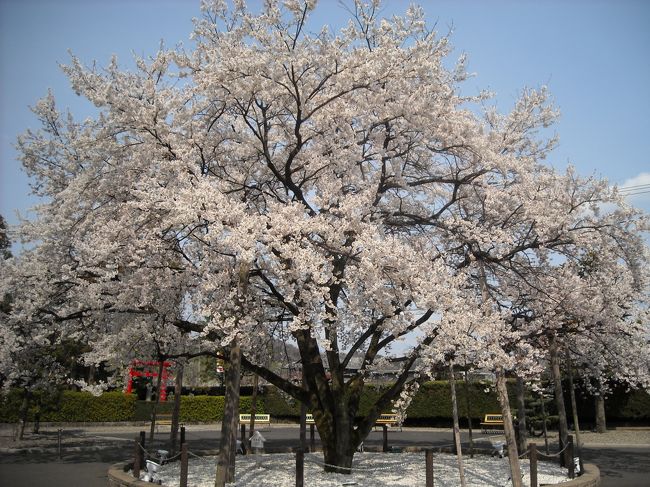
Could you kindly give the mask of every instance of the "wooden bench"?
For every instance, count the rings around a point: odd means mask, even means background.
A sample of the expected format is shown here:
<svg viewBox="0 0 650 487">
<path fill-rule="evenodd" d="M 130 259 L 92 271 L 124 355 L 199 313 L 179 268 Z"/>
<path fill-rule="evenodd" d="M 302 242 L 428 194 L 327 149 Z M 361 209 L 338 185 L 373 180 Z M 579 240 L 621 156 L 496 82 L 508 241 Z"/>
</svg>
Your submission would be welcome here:
<svg viewBox="0 0 650 487">
<path fill-rule="evenodd" d="M 158 428 L 162 426 L 169 426 L 171 429 L 172 423 L 172 414 L 170 413 L 160 413 L 156 414 L 156 418 L 155 427 L 158 432 Z"/>
<path fill-rule="evenodd" d="M 498 431 L 504 431 L 504 423 L 502 414 L 486 414 L 483 421 L 480 423 L 483 433 Z"/>
<path fill-rule="evenodd" d="M 397 414 L 393 413 L 384 413 L 379 416 L 375 422 L 375 426 L 385 425 L 392 426 L 399 425 L 397 418 Z M 314 417 L 313 419 L 313 414 L 307 412 L 306 417 L 306 424 L 310 425 L 311 424 L 315 424 Z"/>
<path fill-rule="evenodd" d="M 269 425 L 270 427 L 271 421 L 270 414 L 255 414 L 255 425 L 261 424 L 262 425 Z M 251 425 L 252 414 L 239 414 L 239 424 L 246 424 Z"/>
<path fill-rule="evenodd" d="M 390 427 L 399 426 L 401 432 L 402 430 L 401 424 L 398 420 L 397 413 L 383 413 L 375 420 L 375 427 L 385 425 Z"/>
</svg>

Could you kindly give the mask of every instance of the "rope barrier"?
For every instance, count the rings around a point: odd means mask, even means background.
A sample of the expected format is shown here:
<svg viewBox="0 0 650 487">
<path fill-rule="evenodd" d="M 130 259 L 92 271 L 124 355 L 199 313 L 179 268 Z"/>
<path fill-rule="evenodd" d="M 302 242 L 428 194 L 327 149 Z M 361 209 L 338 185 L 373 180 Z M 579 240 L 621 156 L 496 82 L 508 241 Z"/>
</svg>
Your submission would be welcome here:
<svg viewBox="0 0 650 487">
<path fill-rule="evenodd" d="M 189 450 L 188 451 L 188 455 L 189 455 L 200 460 L 200 461 L 212 463 L 216 460 L 213 459 L 216 457 L 213 455 L 205 456 L 201 456 Z"/>
<path fill-rule="evenodd" d="M 171 457 L 165 458 L 165 462 L 169 462 L 178 458 L 182 455 L 181 454 L 180 452 L 175 455 Z"/>
<path fill-rule="evenodd" d="M 551 454 L 547 454 L 539 453 L 537 454 L 541 457 L 558 457 L 567 449 L 568 445 L 568 442 L 567 445 L 565 445 L 563 449 L 556 453 Z"/>
</svg>

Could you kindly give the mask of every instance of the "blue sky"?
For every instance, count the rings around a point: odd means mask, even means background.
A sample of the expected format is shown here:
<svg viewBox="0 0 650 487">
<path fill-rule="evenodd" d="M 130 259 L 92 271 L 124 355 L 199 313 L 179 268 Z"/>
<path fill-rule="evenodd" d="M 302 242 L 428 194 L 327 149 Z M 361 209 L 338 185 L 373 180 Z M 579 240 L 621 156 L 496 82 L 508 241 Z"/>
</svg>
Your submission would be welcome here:
<svg viewBox="0 0 650 487">
<path fill-rule="evenodd" d="M 621 185 L 650 184 L 650 2 L 643 0 L 456 0 L 420 1 L 432 24 L 443 34 L 453 27 L 454 58 L 464 51 L 469 55 L 469 70 L 478 74 L 465 84 L 467 93 L 488 89 L 497 94 L 496 100 L 502 111 L 509 110 L 522 88 L 548 85 L 562 113 L 561 121 L 555 128 L 560 137 L 560 145 L 548 162 L 561 169 L 571 162 L 585 176 L 596 174 Z M 87 63 L 106 65 L 114 53 L 125 68 L 131 66 L 131 52 L 143 55 L 154 54 L 162 40 L 170 47 L 180 42 L 187 44 L 192 28 L 191 19 L 200 15 L 198 0 L 0 0 L 0 213 L 11 223 L 17 222 L 16 209 L 23 213 L 37 201 L 29 196 L 28 181 L 19 166 L 13 146 L 16 136 L 28 128 L 39 128 L 28 108 L 52 88 L 60 108 L 69 108 L 79 119 L 91 115 L 92 108 L 72 92 L 57 63 L 68 63 L 70 50 Z M 346 20 L 347 14 L 337 0 L 322 0 L 310 23 L 315 30 L 324 23 L 336 29 Z M 388 0 L 384 9 L 385 15 L 403 11 L 410 2 L 401 0 Z M 633 197 L 632 203 L 650 212 L 650 192 Z"/>
</svg>

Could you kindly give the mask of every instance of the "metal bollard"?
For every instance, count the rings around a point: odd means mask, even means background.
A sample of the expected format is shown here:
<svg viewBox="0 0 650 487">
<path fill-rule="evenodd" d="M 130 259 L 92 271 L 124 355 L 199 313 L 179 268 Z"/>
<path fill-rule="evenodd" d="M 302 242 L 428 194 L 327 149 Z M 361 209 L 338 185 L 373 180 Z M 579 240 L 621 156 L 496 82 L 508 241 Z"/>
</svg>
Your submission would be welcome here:
<svg viewBox="0 0 650 487">
<path fill-rule="evenodd" d="M 181 426 L 180 429 L 180 441 L 181 445 L 186 442 L 185 435 L 185 426 Z"/>
<path fill-rule="evenodd" d="M 385 423 L 383 426 L 382 424 L 383 432 L 383 445 L 382 450 L 384 453 L 389 451 L 388 444 L 388 427 Z"/>
</svg>

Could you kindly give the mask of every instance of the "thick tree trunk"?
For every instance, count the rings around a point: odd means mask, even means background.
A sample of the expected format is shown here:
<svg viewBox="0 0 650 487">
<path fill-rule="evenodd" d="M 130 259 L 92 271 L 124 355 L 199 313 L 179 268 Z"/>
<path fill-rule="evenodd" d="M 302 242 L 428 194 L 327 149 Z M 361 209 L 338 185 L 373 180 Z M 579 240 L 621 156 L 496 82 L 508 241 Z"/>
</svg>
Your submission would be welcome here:
<svg viewBox="0 0 650 487">
<path fill-rule="evenodd" d="M 237 337 L 230 342 L 229 359 L 224 371 L 225 385 L 224 414 L 222 425 L 220 448 L 215 479 L 215 487 L 225 487 L 225 484 L 234 482 L 235 474 L 235 463 L 238 419 L 240 396 L 241 366 L 241 349 Z M 245 310 L 245 303 L 247 292 L 250 264 L 243 261 L 238 267 L 237 296 L 237 303 L 238 313 L 242 316 Z"/>
<path fill-rule="evenodd" d="M 508 457 L 511 473 L 511 478 L 513 487 L 522 487 L 521 471 L 516 441 L 516 437 L 510 407 L 506 382 L 505 372 L 502 368 L 498 368 L 496 372 L 496 382 L 498 398 L 501 408 L 504 424 L 504 430 L 508 452 Z"/>
<path fill-rule="evenodd" d="M 183 371 L 184 366 L 181 362 L 177 362 L 177 370 L 175 379 L 174 400 L 174 404 L 172 414 L 172 421 L 170 437 L 171 443 L 171 454 L 174 456 L 177 450 L 180 413 L 180 407 L 182 391 Z"/>
<path fill-rule="evenodd" d="M 572 364 L 570 358 L 569 352 L 567 350 L 566 357 L 566 364 L 568 373 L 570 398 L 572 409 L 572 415 L 574 426 L 574 430 L 578 452 L 580 451 L 581 445 L 581 440 L 579 423 L 579 419 L 577 409 L 577 403 L 575 394 L 575 390 L 573 378 Z"/>
<path fill-rule="evenodd" d="M 517 398 L 518 432 L 518 449 L 522 452 L 526 450 L 528 441 L 527 434 L 526 414 L 525 403 L 525 385 L 524 381 L 521 377 L 517 377 Z"/>
<path fill-rule="evenodd" d="M 450 361 L 450 383 L 452 406 L 453 425 L 454 433 L 454 438 L 456 449 L 460 481 L 461 487 L 465 487 L 466 485 L 463 461 L 460 434 L 458 409 L 456 391 L 454 372 L 454 365 L 453 361 Z"/>
<path fill-rule="evenodd" d="M 225 365 L 225 394 L 224 415 L 222 423 L 220 451 L 217 464 L 215 487 L 225 487 L 225 484 L 233 482 L 235 473 L 234 468 L 236 449 L 236 443 L 238 416 L 240 393 L 241 351 L 236 339 L 230 346 L 229 360 Z"/>
<path fill-rule="evenodd" d="M 550 338 L 549 348 L 551 371 L 554 387 L 556 406 L 558 411 L 560 444 L 561 448 L 565 448 L 568 441 L 568 426 L 567 417 L 562 387 L 558 346 L 554 336 Z M 567 448 L 562 458 L 564 459 L 564 466 L 568 465 L 569 460 Z"/>
<path fill-rule="evenodd" d="M 155 426 L 158 406 L 160 402 L 160 392 L 162 381 L 162 376 L 164 365 L 164 361 L 161 357 L 158 372 L 156 388 L 156 398 L 155 402 L 153 406 L 152 413 L 149 440 L 150 445 L 154 441 Z"/>
<path fill-rule="evenodd" d="M 319 433 L 322 443 L 325 467 L 325 471 L 346 474 L 350 474 L 352 465 L 353 457 L 356 451 L 356 446 L 353 439 L 352 430 L 348 425 L 340 424 L 331 429 L 327 428 L 323 429 L 319 427 Z"/>
<path fill-rule="evenodd" d="M 605 402 L 604 396 L 601 391 L 595 397 L 595 406 L 596 428 L 596 433 L 605 433 L 607 430 L 606 425 Z"/>
</svg>

